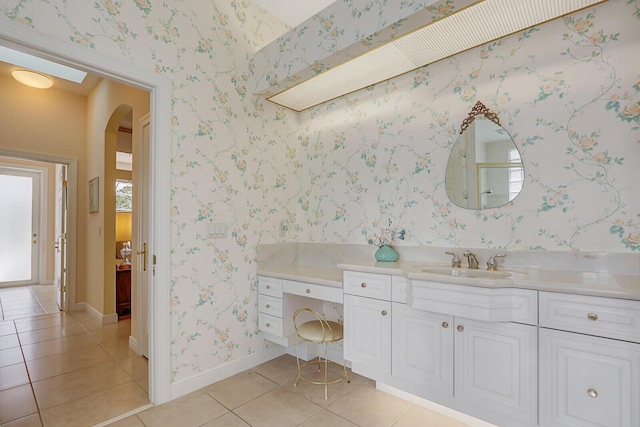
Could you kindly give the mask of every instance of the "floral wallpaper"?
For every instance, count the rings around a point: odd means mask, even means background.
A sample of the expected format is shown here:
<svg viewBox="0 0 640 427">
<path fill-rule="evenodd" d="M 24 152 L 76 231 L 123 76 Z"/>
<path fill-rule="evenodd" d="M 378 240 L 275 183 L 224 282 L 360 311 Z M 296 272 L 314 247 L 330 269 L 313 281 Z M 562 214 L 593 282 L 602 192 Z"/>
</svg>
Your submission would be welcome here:
<svg viewBox="0 0 640 427">
<path fill-rule="evenodd" d="M 171 257 L 172 380 L 179 382 L 261 350 L 265 344 L 257 329 L 256 245 L 285 241 L 364 244 L 389 219 L 407 231 L 403 244 L 545 250 L 630 252 L 640 250 L 640 200 L 636 186 L 640 179 L 640 74 L 636 52 L 640 34 L 640 4 L 633 0 L 615 0 L 495 42 L 298 114 L 274 105 L 251 93 L 249 82 L 256 72 L 254 54 L 288 28 L 245 0 L 160 1 L 151 0 L 70 2 L 66 0 L 1 0 L 0 20 L 17 22 L 46 35 L 167 76 L 173 79 Z M 445 167 L 460 124 L 477 99 L 496 112 L 521 151 L 525 169 L 524 192 L 511 203 L 499 209 L 476 211 L 459 209 L 448 200 L 444 186 Z M 206 239 L 206 224 L 211 221 L 227 222 L 230 235 L 225 239 Z M 280 239 L 277 228 L 284 218 L 290 222 L 289 235 Z M 345 28 L 357 28 L 357 10 L 342 23 Z M 392 2 L 371 2 L 378 6 L 379 19 Z M 334 25 L 315 18 L 312 25 Z"/>
</svg>

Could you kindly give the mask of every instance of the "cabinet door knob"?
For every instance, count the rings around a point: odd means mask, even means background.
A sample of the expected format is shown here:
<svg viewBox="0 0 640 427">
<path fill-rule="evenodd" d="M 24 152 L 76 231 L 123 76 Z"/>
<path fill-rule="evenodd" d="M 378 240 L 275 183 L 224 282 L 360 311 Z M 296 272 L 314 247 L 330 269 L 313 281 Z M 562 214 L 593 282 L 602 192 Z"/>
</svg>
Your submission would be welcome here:
<svg viewBox="0 0 640 427">
<path fill-rule="evenodd" d="M 270 323 L 266 323 L 266 326 L 267 328 L 271 326 L 271 324 Z"/>
<path fill-rule="evenodd" d="M 310 289 L 306 289 L 306 293 L 308 294 L 312 292 L 311 291 Z"/>
<path fill-rule="evenodd" d="M 588 313 L 587 317 L 588 317 L 589 320 L 596 321 L 598 320 L 598 315 L 595 313 Z"/>
<path fill-rule="evenodd" d="M 592 398 L 596 398 L 598 397 L 598 393 L 596 389 L 591 388 L 587 390 L 587 394 Z"/>
<path fill-rule="evenodd" d="M 386 316 L 388 314 L 386 310 L 384 310 L 381 312 L 382 316 Z"/>
<path fill-rule="evenodd" d="M 362 284 L 361 282 L 361 287 L 364 288 L 368 287 L 367 286 L 367 284 L 363 282 Z"/>
<path fill-rule="evenodd" d="M 271 307 L 270 304 L 266 304 L 266 307 L 267 309 Z"/>
<path fill-rule="evenodd" d="M 457 329 L 459 332 L 463 332 L 464 330 L 464 329 L 463 325 L 459 325 L 458 324 Z"/>
<path fill-rule="evenodd" d="M 449 325 L 448 322 L 444 321 L 446 322 L 442 322 L 442 327 L 444 328 L 448 328 Z"/>
<path fill-rule="evenodd" d="M 266 289 L 270 289 L 271 288 L 270 285 L 266 285 Z"/>
</svg>

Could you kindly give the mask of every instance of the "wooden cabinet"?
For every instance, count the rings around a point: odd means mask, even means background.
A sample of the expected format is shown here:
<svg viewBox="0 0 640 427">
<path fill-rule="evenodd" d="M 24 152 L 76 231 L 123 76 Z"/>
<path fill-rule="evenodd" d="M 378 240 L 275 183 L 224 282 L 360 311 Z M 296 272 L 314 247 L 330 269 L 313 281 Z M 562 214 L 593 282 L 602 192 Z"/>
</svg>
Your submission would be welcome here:
<svg viewBox="0 0 640 427">
<path fill-rule="evenodd" d="M 411 308 L 405 304 L 393 303 L 392 308 L 392 376 L 423 389 L 427 389 L 449 395 L 453 395 L 453 335 L 454 325 L 453 316 L 444 315 Z"/>
<path fill-rule="evenodd" d="M 454 368 L 455 376 L 455 394 L 456 398 L 482 408 L 533 424 L 537 424 L 537 327 L 514 323 L 492 323 L 456 317 L 454 334 L 455 360 Z"/>
<path fill-rule="evenodd" d="M 391 302 L 381 300 L 350 295 L 344 295 L 344 316 L 345 330 L 344 353 L 345 359 L 351 361 L 353 371 L 377 380 L 376 372 L 387 374 L 391 374 Z"/>
<path fill-rule="evenodd" d="M 119 319 L 129 318 L 131 313 L 131 269 L 116 269 L 116 311 Z"/>
<path fill-rule="evenodd" d="M 571 426 L 590 427 L 640 427 L 640 301 L 630 301 L 618 299 L 540 292 L 540 425 L 547 427 Z"/>
</svg>

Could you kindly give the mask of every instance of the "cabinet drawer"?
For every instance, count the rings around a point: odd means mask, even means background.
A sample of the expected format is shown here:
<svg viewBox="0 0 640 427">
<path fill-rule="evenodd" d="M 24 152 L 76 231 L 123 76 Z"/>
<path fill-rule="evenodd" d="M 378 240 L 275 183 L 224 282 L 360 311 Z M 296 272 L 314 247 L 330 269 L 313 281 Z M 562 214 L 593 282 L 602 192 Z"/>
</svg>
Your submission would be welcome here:
<svg viewBox="0 0 640 427">
<path fill-rule="evenodd" d="M 259 284 L 258 282 L 259 289 L 259 293 L 275 297 L 282 298 L 282 279 L 270 278 L 272 277 L 259 276 Z"/>
<path fill-rule="evenodd" d="M 259 328 L 260 330 L 279 337 L 283 337 L 283 319 L 263 313 L 259 313 Z"/>
<path fill-rule="evenodd" d="M 391 300 L 391 276 L 378 274 L 346 271 L 344 273 L 344 292 L 348 294 L 363 296 L 371 298 L 389 301 Z"/>
<path fill-rule="evenodd" d="M 557 329 L 635 342 L 640 342 L 640 301 L 556 293 L 546 292 L 540 292 L 540 326 Z"/>
<path fill-rule="evenodd" d="M 283 283 L 283 293 L 298 295 L 321 300 L 333 302 L 341 304 L 343 303 L 343 291 L 341 288 L 307 283 L 294 281 L 284 280 Z"/>
<path fill-rule="evenodd" d="M 283 299 L 269 296 L 261 294 L 260 293 L 258 297 L 259 307 L 259 312 L 269 314 L 281 318 L 283 315 Z"/>
<path fill-rule="evenodd" d="M 546 427 L 576 426 L 587 427 L 640 427 L 640 384 L 638 377 L 640 370 L 640 344 L 631 343 L 567 332 L 544 329 L 540 329 L 540 425 Z"/>
</svg>

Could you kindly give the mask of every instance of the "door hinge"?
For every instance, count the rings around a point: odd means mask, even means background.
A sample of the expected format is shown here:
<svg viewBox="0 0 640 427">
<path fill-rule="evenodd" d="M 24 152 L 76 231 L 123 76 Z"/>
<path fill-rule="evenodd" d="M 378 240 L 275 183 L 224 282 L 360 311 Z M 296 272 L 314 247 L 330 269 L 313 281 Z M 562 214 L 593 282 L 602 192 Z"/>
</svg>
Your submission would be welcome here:
<svg viewBox="0 0 640 427">
<path fill-rule="evenodd" d="M 155 265 L 156 265 L 156 255 L 153 255 L 152 258 L 152 264 Z"/>
<path fill-rule="evenodd" d="M 62 185 L 63 188 L 66 188 L 68 183 L 67 180 L 63 180 Z"/>
<path fill-rule="evenodd" d="M 63 285 L 62 290 L 62 292 L 66 292 L 67 290 L 67 286 L 65 285 Z"/>
</svg>

